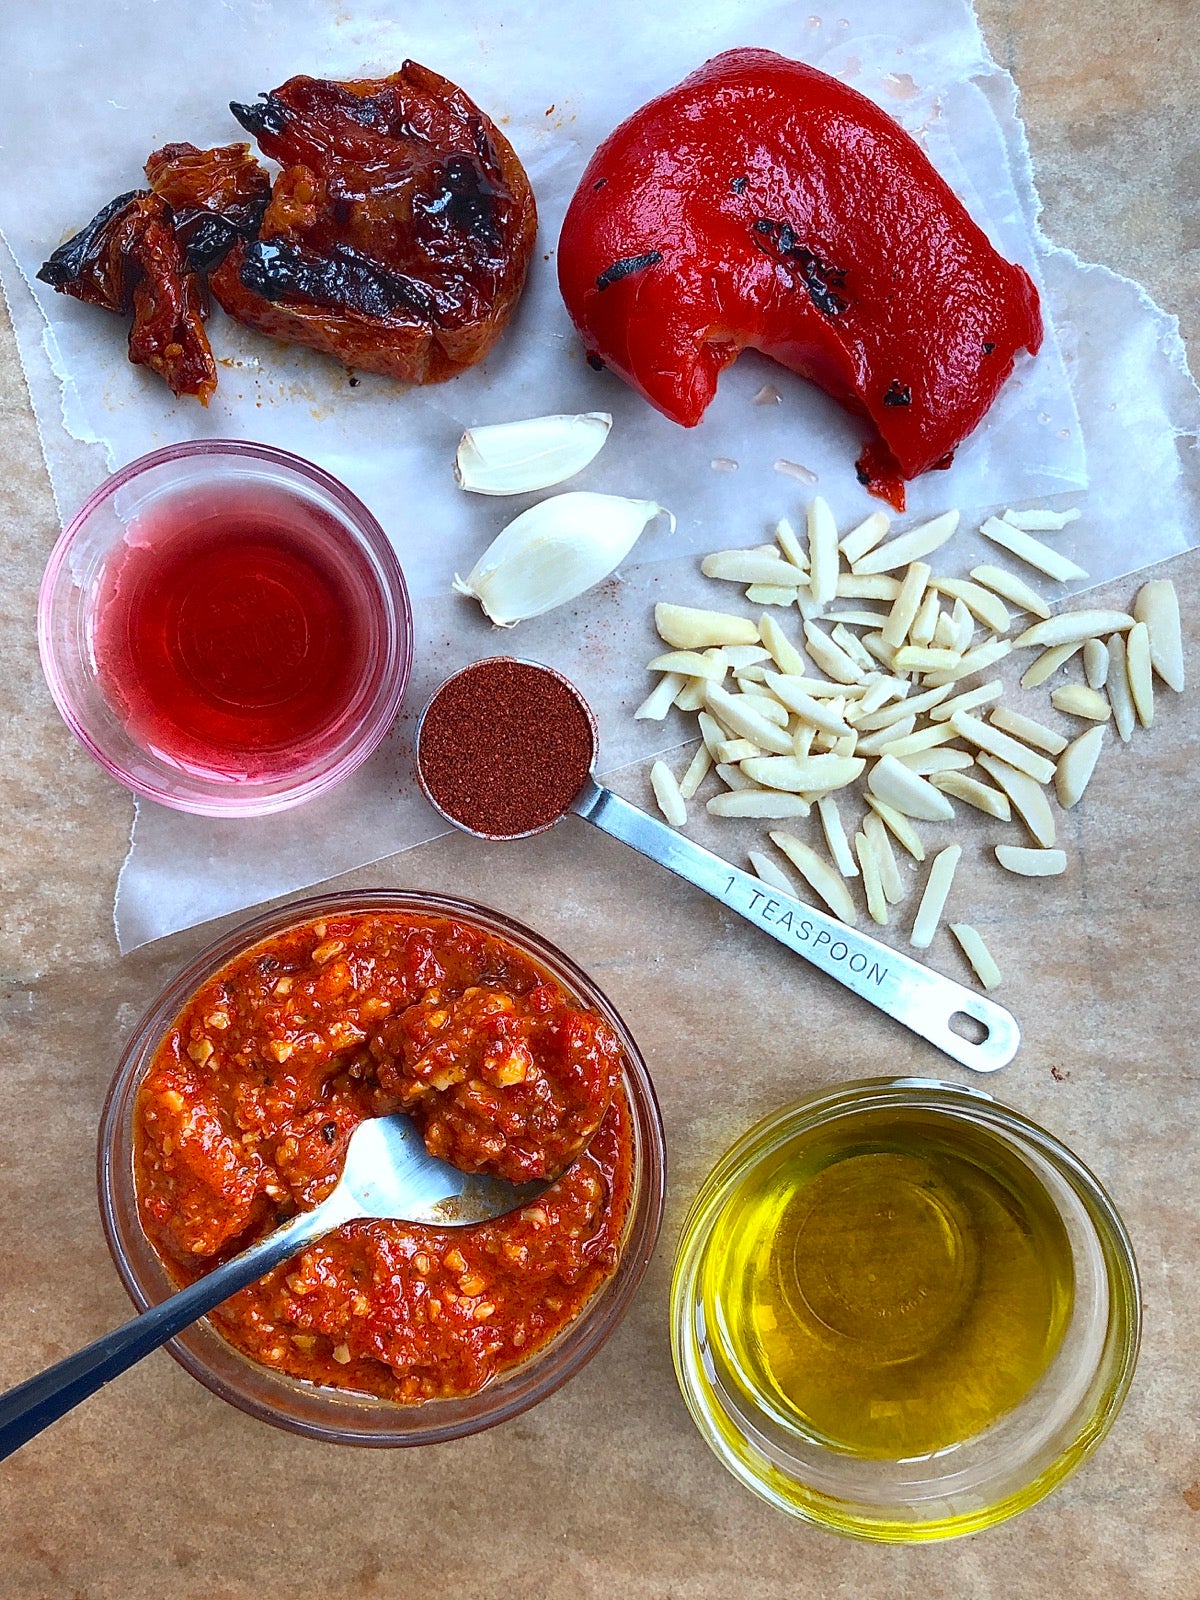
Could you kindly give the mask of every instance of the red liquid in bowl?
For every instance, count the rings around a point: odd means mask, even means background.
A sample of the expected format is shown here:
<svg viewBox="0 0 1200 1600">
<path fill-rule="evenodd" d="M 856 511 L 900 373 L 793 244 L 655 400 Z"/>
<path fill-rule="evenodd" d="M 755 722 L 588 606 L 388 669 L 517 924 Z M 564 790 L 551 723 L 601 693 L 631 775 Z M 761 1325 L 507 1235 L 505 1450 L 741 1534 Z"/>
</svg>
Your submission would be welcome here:
<svg viewBox="0 0 1200 1600">
<path fill-rule="evenodd" d="M 288 777 L 330 756 L 351 731 L 370 688 L 382 619 L 377 580 L 369 563 L 330 512 L 298 495 L 266 486 L 230 484 L 187 489 L 152 505 L 129 524 L 121 549 L 102 573 L 93 611 L 92 646 L 100 688 L 135 742 L 182 769 L 231 782 Z"/>
</svg>

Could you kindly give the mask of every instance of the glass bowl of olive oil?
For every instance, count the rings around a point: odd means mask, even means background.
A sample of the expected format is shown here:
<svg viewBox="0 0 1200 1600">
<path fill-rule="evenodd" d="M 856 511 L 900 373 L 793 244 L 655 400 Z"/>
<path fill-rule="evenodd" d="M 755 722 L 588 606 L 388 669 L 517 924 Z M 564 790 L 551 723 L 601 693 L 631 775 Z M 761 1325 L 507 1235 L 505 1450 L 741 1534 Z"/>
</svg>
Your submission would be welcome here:
<svg viewBox="0 0 1200 1600">
<path fill-rule="evenodd" d="M 924 1542 L 988 1528 L 1041 1499 L 1092 1452 L 1115 1418 L 1132 1378 L 1141 1330 L 1138 1279 L 1130 1239 L 1110 1199 L 1088 1169 L 1050 1133 L 981 1092 L 931 1080 L 881 1078 L 809 1095 L 753 1127 L 718 1163 L 691 1207 L 681 1236 L 672 1289 L 672 1339 L 677 1376 L 692 1417 L 714 1452 L 738 1479 L 780 1509 L 839 1533 L 882 1542 Z"/>
</svg>

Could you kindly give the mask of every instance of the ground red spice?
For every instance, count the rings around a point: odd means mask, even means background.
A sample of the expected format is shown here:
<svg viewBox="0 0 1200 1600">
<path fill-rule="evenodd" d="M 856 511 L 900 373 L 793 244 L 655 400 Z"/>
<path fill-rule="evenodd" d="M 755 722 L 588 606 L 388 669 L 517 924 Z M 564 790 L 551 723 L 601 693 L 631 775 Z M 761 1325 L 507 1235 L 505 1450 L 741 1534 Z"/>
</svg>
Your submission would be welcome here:
<svg viewBox="0 0 1200 1600">
<path fill-rule="evenodd" d="M 425 713 L 416 750 L 419 773 L 428 795 L 443 812 L 472 831 L 493 838 L 513 838 L 545 828 L 567 812 L 590 771 L 595 751 L 595 729 L 586 706 L 571 685 L 550 668 L 500 657 L 478 662 L 447 681 L 435 695 Z"/>
</svg>

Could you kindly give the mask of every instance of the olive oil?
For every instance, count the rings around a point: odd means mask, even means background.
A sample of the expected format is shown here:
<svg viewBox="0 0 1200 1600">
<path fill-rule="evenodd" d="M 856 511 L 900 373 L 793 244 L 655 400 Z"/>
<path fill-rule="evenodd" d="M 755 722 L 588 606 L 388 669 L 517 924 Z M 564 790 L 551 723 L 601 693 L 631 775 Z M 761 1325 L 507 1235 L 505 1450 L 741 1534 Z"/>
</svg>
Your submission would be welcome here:
<svg viewBox="0 0 1200 1600">
<path fill-rule="evenodd" d="M 928 1455 L 976 1435 L 1011 1411 L 1047 1371 L 1070 1320 L 1074 1286 L 1071 1245 L 1057 1207 L 1033 1168 L 986 1125 L 896 1105 L 871 1109 L 801 1133 L 753 1167 L 729 1194 L 704 1251 L 697 1284 L 713 1361 L 724 1385 L 776 1421 L 847 1455 L 894 1459 Z"/>
</svg>

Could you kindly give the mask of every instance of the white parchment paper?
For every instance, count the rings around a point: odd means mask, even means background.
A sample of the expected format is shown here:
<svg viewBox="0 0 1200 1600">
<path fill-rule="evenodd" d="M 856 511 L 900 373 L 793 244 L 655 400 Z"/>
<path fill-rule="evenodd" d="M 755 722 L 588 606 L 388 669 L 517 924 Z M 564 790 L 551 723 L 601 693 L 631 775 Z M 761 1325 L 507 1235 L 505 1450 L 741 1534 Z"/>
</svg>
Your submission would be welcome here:
<svg viewBox="0 0 1200 1600">
<path fill-rule="evenodd" d="M 0 268 L 64 519 L 105 472 L 148 450 L 187 437 L 247 437 L 280 444 L 316 460 L 360 493 L 393 538 L 414 595 L 417 658 L 406 712 L 379 754 L 333 794 L 290 813 L 255 821 L 206 821 L 141 803 L 115 912 L 122 949 L 332 875 L 433 837 L 441 828 L 414 788 L 409 761 L 412 722 L 439 679 L 465 661 L 501 648 L 550 662 L 576 679 L 597 709 L 607 770 L 675 746 L 689 734 L 680 720 L 635 724 L 629 714 L 645 692 L 654 598 L 700 599 L 696 552 L 757 540 L 780 513 L 799 518 L 811 492 L 793 470 L 803 468 L 845 523 L 874 507 L 852 473 L 863 427 L 806 384 L 750 354 L 728 371 L 700 428 L 684 432 L 660 417 L 609 375 L 588 369 L 556 291 L 553 254 L 561 217 L 590 151 L 624 115 L 722 48 L 764 44 L 809 61 L 861 87 L 913 131 L 1003 253 L 1030 269 L 1042 291 L 1048 338 L 1038 358 L 1022 362 L 983 426 L 951 467 L 909 486 L 911 518 L 956 505 L 968 514 L 1065 495 L 1087 511 L 1061 542 L 1098 583 L 1195 543 L 1197 397 L 1174 325 L 1137 286 L 1053 248 L 1037 229 L 1037 203 L 1011 81 L 989 60 L 967 0 L 843 0 L 829 18 L 758 0 L 617 0 L 585 11 L 565 0 L 526 5 L 367 0 L 129 0 L 101 9 L 50 0 L 7 17 L 8 48 L 0 69 Z M 336 77 L 387 74 L 409 55 L 456 79 L 504 128 L 530 170 L 542 225 L 528 288 L 512 326 L 487 364 L 445 385 L 413 390 L 367 374 L 357 380 L 316 354 L 264 340 L 214 312 L 209 327 L 222 378 L 210 408 L 174 401 L 159 381 L 126 361 L 123 325 L 32 282 L 40 261 L 114 194 L 138 184 L 145 155 L 169 139 L 213 144 L 243 137 L 226 108 L 299 72 Z M 618 582 L 510 634 L 494 634 L 471 603 L 448 595 L 449 582 L 527 502 L 466 497 L 454 487 L 449 464 L 464 425 L 581 408 L 612 410 L 615 429 L 599 460 L 571 485 L 659 499 L 679 516 L 677 534 L 648 533 Z M 964 569 L 980 558 L 975 541 L 959 536 L 944 564 Z M 755 403 L 768 383 L 779 402 Z"/>
</svg>

